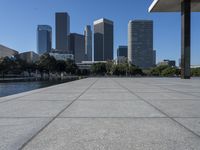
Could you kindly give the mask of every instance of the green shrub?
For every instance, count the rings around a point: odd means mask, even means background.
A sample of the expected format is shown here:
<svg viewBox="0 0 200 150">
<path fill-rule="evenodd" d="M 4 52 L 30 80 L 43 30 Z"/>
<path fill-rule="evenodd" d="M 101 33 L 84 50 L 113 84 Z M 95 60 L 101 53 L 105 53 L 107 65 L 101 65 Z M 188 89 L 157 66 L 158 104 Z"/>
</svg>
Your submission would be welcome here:
<svg viewBox="0 0 200 150">
<path fill-rule="evenodd" d="M 91 67 L 92 73 L 94 74 L 101 75 L 105 75 L 106 71 L 107 73 L 106 67 L 106 63 L 95 63 L 97 64 L 93 64 Z"/>
<path fill-rule="evenodd" d="M 170 67 L 167 68 L 163 70 L 162 69 L 161 76 L 167 77 L 171 77 L 176 76 L 177 71 L 176 68 Z"/>
<path fill-rule="evenodd" d="M 194 68 L 192 69 L 191 70 L 191 75 L 195 77 L 199 77 L 200 75 L 200 68 Z"/>
</svg>

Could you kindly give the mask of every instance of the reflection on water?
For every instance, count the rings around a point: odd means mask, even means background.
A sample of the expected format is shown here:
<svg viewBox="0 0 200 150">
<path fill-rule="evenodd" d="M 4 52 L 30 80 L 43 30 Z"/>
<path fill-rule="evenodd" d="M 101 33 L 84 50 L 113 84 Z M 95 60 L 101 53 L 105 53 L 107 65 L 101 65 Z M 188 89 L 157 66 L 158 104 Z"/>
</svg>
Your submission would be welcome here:
<svg viewBox="0 0 200 150">
<path fill-rule="evenodd" d="M 36 89 L 45 87 L 61 83 L 68 82 L 66 81 L 34 81 L 30 82 L 8 82 L 0 83 L 0 97 L 7 96 L 19 93 L 28 91 Z"/>
</svg>

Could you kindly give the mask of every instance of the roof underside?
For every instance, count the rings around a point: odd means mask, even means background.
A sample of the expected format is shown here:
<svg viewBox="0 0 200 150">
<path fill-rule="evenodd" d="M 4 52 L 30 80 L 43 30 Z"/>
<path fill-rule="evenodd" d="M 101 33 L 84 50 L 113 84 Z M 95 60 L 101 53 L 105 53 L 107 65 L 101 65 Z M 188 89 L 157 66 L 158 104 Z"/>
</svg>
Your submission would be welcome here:
<svg viewBox="0 0 200 150">
<path fill-rule="evenodd" d="M 149 8 L 149 12 L 180 12 L 181 10 L 181 1 L 183 0 L 154 0 L 150 7 Z M 191 11 L 194 12 L 200 12 L 200 0 L 191 0 Z"/>
</svg>

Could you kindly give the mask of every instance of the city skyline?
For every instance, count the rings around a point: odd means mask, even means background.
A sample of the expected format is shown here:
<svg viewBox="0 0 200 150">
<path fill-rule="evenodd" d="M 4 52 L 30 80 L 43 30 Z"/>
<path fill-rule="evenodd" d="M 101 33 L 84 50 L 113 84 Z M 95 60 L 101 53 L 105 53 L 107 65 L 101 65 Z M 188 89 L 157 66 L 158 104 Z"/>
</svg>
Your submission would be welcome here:
<svg viewBox="0 0 200 150">
<path fill-rule="evenodd" d="M 103 17 L 111 19 L 115 24 L 115 36 L 114 45 L 115 59 L 116 57 L 116 50 L 119 45 L 127 45 L 127 29 L 129 20 L 142 19 L 148 19 L 153 20 L 155 25 L 154 30 L 154 47 L 157 51 L 157 61 L 160 61 L 164 59 L 175 59 L 177 62 L 180 57 L 180 13 L 172 14 L 150 14 L 147 12 L 148 8 L 152 1 L 153 0 L 149 0 L 141 2 L 141 0 L 137 0 L 133 2 L 131 0 L 127 0 L 122 7 L 122 1 L 120 1 L 114 6 L 110 5 L 115 2 L 112 0 L 108 2 L 108 6 L 106 6 L 106 1 L 96 2 L 99 4 L 99 8 L 95 7 L 93 0 L 86 0 L 82 6 L 80 0 L 76 1 L 77 2 L 59 0 L 55 2 L 46 0 L 45 2 L 41 2 L 37 0 L 33 2 L 28 3 L 23 0 L 19 0 L 25 7 L 21 11 L 14 13 L 8 13 L 8 18 L 10 17 L 15 18 L 11 21 L 14 22 L 11 24 L 10 20 L 5 20 L 1 26 L 4 29 L 0 29 L 1 34 L 0 39 L 0 43 L 4 45 L 20 51 L 21 52 L 29 50 L 33 50 L 36 51 L 35 38 L 35 29 L 38 24 L 47 24 L 53 27 L 53 47 L 55 47 L 55 35 L 54 16 L 56 12 L 68 12 L 71 18 L 71 25 L 72 27 L 71 32 L 83 34 L 85 25 L 89 24 L 92 25 L 92 22 L 97 19 Z M 198 18 L 200 15 L 195 13 L 191 16 L 195 19 L 192 20 L 193 31 L 192 29 L 192 64 L 200 64 L 199 58 L 200 54 L 200 47 L 199 42 L 200 36 L 200 29 L 198 29 L 200 22 Z M 2 0 L 2 4 L 4 4 L 0 6 L 1 10 L 1 18 L 5 17 L 5 13 L 11 9 L 15 10 L 19 7 L 18 2 L 12 2 Z M 126 7 L 127 12 L 117 12 L 118 8 L 123 8 Z M 9 23 L 12 25 L 14 23 L 18 30 L 16 31 L 15 29 L 9 28 Z M 46 12 L 44 10 L 55 4 L 55 7 Z M 34 18 L 29 21 L 25 21 L 27 17 Z M 27 10 L 26 15 L 21 12 L 23 11 Z M 102 7 L 105 7 L 104 12 L 101 11 Z M 8 8 L 10 2 L 12 5 Z M 88 10 L 83 8 L 88 8 L 92 8 Z M 97 10 L 93 13 L 89 13 L 94 11 L 92 10 Z M 107 11 L 111 8 L 112 11 Z M 20 26 L 22 22 L 23 26 Z M 63 4 L 62 7 L 59 5 Z M 18 33 L 21 31 L 21 34 Z M 128 12 L 132 11 L 132 13 Z"/>
</svg>

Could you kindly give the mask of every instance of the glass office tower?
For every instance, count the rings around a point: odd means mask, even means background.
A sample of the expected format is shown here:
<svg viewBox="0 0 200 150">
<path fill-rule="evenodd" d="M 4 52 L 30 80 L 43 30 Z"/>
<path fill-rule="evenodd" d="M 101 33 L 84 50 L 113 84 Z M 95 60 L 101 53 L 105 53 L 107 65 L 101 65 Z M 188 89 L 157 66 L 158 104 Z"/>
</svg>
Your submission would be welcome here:
<svg viewBox="0 0 200 150">
<path fill-rule="evenodd" d="M 52 30 L 51 26 L 47 25 L 38 25 L 37 30 L 37 50 L 38 54 L 42 55 L 43 54 L 47 52 L 50 52 L 52 48 Z"/>
<path fill-rule="evenodd" d="M 126 57 L 127 59 L 128 51 L 128 46 L 119 46 L 117 50 L 117 56 L 120 57 Z"/>
<path fill-rule="evenodd" d="M 85 28 L 84 32 L 85 38 L 85 50 L 86 60 L 88 61 L 92 61 L 92 33 L 91 26 L 87 25 Z"/>
<path fill-rule="evenodd" d="M 69 36 L 69 40 L 70 38 L 69 43 L 70 53 L 74 55 L 75 63 L 80 63 L 85 60 L 85 39 L 84 35 L 79 34 L 75 33 L 71 33 Z"/>
<path fill-rule="evenodd" d="M 64 12 L 58 12 L 60 13 L 56 13 L 56 25 L 55 23 L 56 29 L 56 49 L 59 50 L 64 51 L 68 51 L 69 47 L 69 43 L 68 45 L 69 40 L 68 37 L 69 39 L 70 29 L 70 15 L 69 17 L 68 13 Z"/>
<path fill-rule="evenodd" d="M 113 30 L 113 26 L 114 26 L 112 21 L 111 21 L 107 19 L 103 18 L 94 22 L 94 60 L 97 61 L 104 61 L 113 60 L 113 39 L 114 41 L 113 34 L 114 34 Z"/>
</svg>

